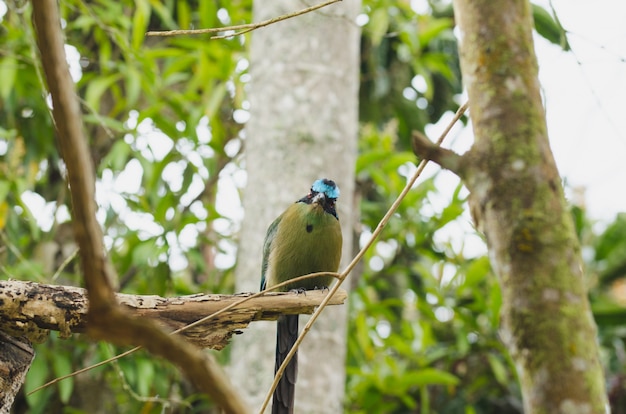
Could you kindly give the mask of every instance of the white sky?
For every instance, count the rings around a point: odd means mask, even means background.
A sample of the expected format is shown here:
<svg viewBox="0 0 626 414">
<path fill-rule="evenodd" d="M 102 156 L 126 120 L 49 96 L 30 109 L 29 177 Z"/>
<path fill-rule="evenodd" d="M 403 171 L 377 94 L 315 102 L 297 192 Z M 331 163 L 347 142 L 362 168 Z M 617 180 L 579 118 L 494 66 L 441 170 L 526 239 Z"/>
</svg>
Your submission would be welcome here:
<svg viewBox="0 0 626 414">
<path fill-rule="evenodd" d="M 626 3 L 622 0 L 602 0 L 591 2 L 579 0 L 554 0 L 552 3 L 564 28 L 569 31 L 569 39 L 573 52 L 564 52 L 542 39 L 535 39 L 540 68 L 540 78 L 545 96 L 550 141 L 561 176 L 572 186 L 583 186 L 586 191 L 585 198 L 590 217 L 604 221 L 611 221 L 617 212 L 626 212 L 626 91 Z M 541 1 L 548 7 L 548 1 Z"/>
<path fill-rule="evenodd" d="M 567 31 L 572 51 L 565 52 L 536 34 L 535 44 L 540 70 L 539 75 L 545 102 L 550 143 L 561 176 L 567 184 L 567 188 L 582 188 L 589 218 L 596 222 L 598 232 L 614 219 L 617 213 L 626 211 L 626 104 L 624 100 L 626 93 L 626 3 L 622 0 L 602 0 L 592 3 L 580 0 L 553 0 L 552 4 L 561 23 Z M 434 238 L 438 244 L 451 243 L 455 250 L 463 249 L 465 258 L 485 254 L 485 245 L 473 231 L 471 218 L 467 210 L 462 217 L 437 232 Z M 435 183 L 443 196 L 431 198 L 431 206 L 421 212 L 427 215 L 442 211 L 460 180 L 451 172 L 441 171 Z M 454 127 L 443 145 L 462 153 L 468 150 L 473 140 L 471 128 Z M 431 139 L 436 139 L 453 116 L 449 112 L 435 125 L 428 126 L 425 131 Z M 424 172 L 422 180 L 439 171 L 439 167 L 431 163 Z M 538 0 L 537 3 L 550 10 L 550 0 Z M 578 201 L 571 190 L 565 193 L 569 200 Z"/>
<path fill-rule="evenodd" d="M 563 26 L 569 33 L 568 38 L 573 51 L 565 52 L 536 34 L 535 44 L 540 70 L 539 75 L 545 102 L 550 142 L 559 171 L 569 188 L 584 188 L 584 199 L 591 219 L 604 223 L 612 221 L 618 212 L 626 212 L 626 96 L 626 3 L 622 0 L 601 0 L 591 3 L 580 0 L 553 0 L 552 4 Z M 451 147 L 460 153 L 466 151 L 472 143 L 471 131 L 456 128 L 450 135 Z M 446 173 L 440 177 L 438 187 L 450 194 L 458 181 Z M 449 114 L 436 125 L 428 127 L 425 132 L 434 140 L 443 129 L 451 115 Z M 538 3 L 550 10 L 550 1 L 540 0 Z M 568 199 L 574 201 L 575 196 L 568 190 Z M 438 167 L 430 166 L 426 172 L 434 172 Z"/>
</svg>

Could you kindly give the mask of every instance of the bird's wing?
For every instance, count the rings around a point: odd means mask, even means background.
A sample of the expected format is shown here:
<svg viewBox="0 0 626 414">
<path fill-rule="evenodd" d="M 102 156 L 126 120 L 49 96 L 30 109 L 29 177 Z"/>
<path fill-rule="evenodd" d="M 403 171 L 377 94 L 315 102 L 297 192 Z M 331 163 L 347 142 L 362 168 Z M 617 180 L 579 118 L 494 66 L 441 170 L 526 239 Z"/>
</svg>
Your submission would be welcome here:
<svg viewBox="0 0 626 414">
<path fill-rule="evenodd" d="M 275 237 L 277 233 L 280 221 L 281 221 L 282 215 L 281 215 L 272 222 L 267 231 L 263 247 L 262 275 L 261 284 L 261 290 L 264 290 L 266 288 L 267 278 L 267 271 L 270 253 L 272 248 L 272 244 Z"/>
</svg>

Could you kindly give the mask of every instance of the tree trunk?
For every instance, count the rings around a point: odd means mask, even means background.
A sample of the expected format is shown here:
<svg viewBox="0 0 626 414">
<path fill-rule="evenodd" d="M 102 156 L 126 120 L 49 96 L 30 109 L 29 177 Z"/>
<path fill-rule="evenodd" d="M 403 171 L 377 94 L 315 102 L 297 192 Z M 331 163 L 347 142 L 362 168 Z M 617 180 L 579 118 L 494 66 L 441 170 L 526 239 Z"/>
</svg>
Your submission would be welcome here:
<svg viewBox="0 0 626 414">
<path fill-rule="evenodd" d="M 24 382 L 27 373 L 30 367 L 35 354 L 34 350 L 30 341 L 25 338 L 17 338 L 0 331 L 0 371 L 2 374 L 0 382 L 0 414 L 9 413 L 16 395 Z"/>
<path fill-rule="evenodd" d="M 471 192 L 470 205 L 475 220 L 486 237 L 492 265 L 502 284 L 502 337 L 509 349 L 518 369 L 526 413 L 603 413 L 608 409 L 595 329 L 584 284 L 580 249 L 564 197 L 560 179 L 549 145 L 537 74 L 538 70 L 532 39 L 532 20 L 528 0 L 477 0 L 454 0 L 455 14 L 461 33 L 460 53 L 463 79 L 468 90 L 475 140 L 473 148 L 464 157 L 461 174 Z"/>
<path fill-rule="evenodd" d="M 253 32 L 251 42 L 249 98 L 251 104 L 250 119 L 246 127 L 246 165 L 248 180 L 243 196 L 245 216 L 242 228 L 237 271 L 237 291 L 259 291 L 263 241 L 269 224 L 292 203 L 306 194 L 315 179 L 325 177 L 336 181 L 341 190 L 338 206 L 344 241 L 343 263 L 347 263 L 352 242 L 354 175 L 358 125 L 359 29 L 354 20 L 360 9 L 359 0 L 348 0 Z M 345 376 L 346 328 L 346 306 L 326 310 L 299 351 L 299 374 L 296 391 L 296 412 L 317 413 L 342 413 Z M 258 323 L 234 341 L 231 366 L 233 380 L 246 395 L 249 404 L 258 409 L 272 382 L 275 344 L 275 323 Z M 296 4 L 289 0 L 254 3 L 254 21 L 259 21 L 295 10 Z"/>
</svg>

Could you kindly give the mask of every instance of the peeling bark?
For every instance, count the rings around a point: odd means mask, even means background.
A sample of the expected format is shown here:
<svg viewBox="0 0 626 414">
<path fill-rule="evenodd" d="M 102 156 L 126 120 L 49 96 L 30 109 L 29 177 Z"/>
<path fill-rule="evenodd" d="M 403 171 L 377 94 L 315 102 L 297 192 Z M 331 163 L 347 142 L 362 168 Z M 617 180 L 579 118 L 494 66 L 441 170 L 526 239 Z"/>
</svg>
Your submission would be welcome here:
<svg viewBox="0 0 626 414">
<path fill-rule="evenodd" d="M 32 345 L 28 339 L 22 338 L 16 338 L 6 334 L 0 330 L 0 414 L 9 413 L 14 400 L 25 379 L 26 374 L 31 364 L 35 354 Z"/>
<path fill-rule="evenodd" d="M 88 321 L 88 299 L 86 290 L 78 287 L 49 285 L 19 281 L 0 281 L 0 331 L 16 337 L 24 337 L 35 343 L 46 341 L 49 330 L 59 331 L 61 337 L 67 338 L 74 333 L 83 333 L 87 331 Z M 181 333 L 188 341 L 202 348 L 223 349 L 228 343 L 233 334 L 238 334 L 253 321 L 266 320 L 275 320 L 281 314 L 311 314 L 327 293 L 320 291 L 308 291 L 306 295 L 290 293 L 269 293 L 264 296 L 251 299 L 226 312 Z M 180 297 L 166 298 L 154 295 L 147 296 L 122 294 L 118 293 L 116 297 L 118 303 L 128 310 L 131 316 L 149 318 L 168 331 L 173 331 L 199 320 L 251 295 L 247 293 L 228 295 L 198 294 Z M 329 304 L 341 304 L 347 297 L 346 291 L 338 291 Z"/>
</svg>

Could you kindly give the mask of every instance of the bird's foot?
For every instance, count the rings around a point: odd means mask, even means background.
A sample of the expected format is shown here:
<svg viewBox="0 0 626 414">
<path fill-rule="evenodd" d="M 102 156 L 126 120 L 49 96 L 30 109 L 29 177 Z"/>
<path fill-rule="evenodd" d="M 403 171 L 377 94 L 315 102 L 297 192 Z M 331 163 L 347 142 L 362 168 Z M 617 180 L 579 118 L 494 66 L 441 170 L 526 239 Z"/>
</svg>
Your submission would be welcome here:
<svg viewBox="0 0 626 414">
<path fill-rule="evenodd" d="M 315 285 L 314 290 L 321 290 L 322 292 L 322 293 L 326 291 L 326 292 L 329 291 L 329 287 L 328 286 L 324 286 L 320 287 L 316 286 Z"/>
<path fill-rule="evenodd" d="M 306 289 L 302 288 L 295 288 L 290 290 L 291 293 L 302 294 L 304 294 L 306 297 Z"/>
</svg>

